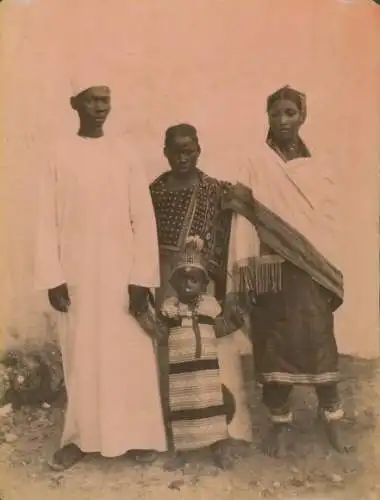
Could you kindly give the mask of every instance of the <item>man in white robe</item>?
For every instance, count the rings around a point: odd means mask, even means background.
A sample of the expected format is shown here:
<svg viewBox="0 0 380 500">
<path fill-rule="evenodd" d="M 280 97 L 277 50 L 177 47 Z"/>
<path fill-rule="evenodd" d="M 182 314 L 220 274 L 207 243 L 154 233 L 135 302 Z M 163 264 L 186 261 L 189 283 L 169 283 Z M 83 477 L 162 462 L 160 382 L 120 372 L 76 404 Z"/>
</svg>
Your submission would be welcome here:
<svg viewBox="0 0 380 500">
<path fill-rule="evenodd" d="M 133 317 L 146 309 L 148 290 L 159 286 L 159 270 L 157 232 L 148 183 L 137 160 L 121 141 L 106 138 L 103 133 L 103 125 L 110 110 L 110 89 L 101 81 L 91 81 L 78 86 L 71 99 L 71 106 L 78 113 L 80 124 L 78 133 L 55 150 L 54 160 L 43 170 L 40 183 L 35 276 L 38 289 L 47 291 L 50 303 L 57 317 L 68 398 L 61 448 L 55 453 L 51 465 L 56 470 L 71 467 L 87 453 L 97 452 L 106 457 L 120 456 L 131 450 L 135 450 L 135 457 L 155 457 L 153 451 L 166 451 L 166 441 L 160 397 L 154 343 Z"/>
</svg>

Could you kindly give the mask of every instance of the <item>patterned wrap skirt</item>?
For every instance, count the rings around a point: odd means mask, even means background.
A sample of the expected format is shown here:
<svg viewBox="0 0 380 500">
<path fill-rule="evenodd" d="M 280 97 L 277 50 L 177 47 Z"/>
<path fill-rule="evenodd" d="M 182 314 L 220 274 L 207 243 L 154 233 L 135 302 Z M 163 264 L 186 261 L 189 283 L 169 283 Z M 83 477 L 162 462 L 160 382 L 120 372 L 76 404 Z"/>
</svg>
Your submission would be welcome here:
<svg viewBox="0 0 380 500">
<path fill-rule="evenodd" d="M 191 450 L 203 448 L 228 438 L 228 431 L 227 412 L 225 400 L 225 391 L 221 381 L 217 349 L 217 343 L 213 327 L 206 324 L 199 324 L 201 334 L 199 339 L 194 330 L 191 321 L 184 319 L 181 326 L 171 328 L 168 341 L 169 365 L 169 408 L 173 447 L 177 450 Z"/>
</svg>

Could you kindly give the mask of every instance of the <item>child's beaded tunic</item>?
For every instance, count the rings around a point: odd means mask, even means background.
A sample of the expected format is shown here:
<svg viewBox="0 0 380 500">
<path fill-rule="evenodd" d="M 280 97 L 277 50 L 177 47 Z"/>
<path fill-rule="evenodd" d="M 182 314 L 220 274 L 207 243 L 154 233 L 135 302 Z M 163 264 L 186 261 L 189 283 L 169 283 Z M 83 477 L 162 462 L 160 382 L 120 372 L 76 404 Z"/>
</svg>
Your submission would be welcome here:
<svg viewBox="0 0 380 500">
<path fill-rule="evenodd" d="M 164 320 L 169 328 L 168 350 L 169 354 L 169 395 L 170 417 L 173 445 L 176 450 L 188 450 L 197 449 L 209 446 L 228 437 L 227 409 L 224 400 L 224 392 L 219 369 L 215 328 L 221 311 L 219 304 L 213 296 L 202 295 L 193 307 L 180 303 L 176 297 L 168 298 L 164 303 L 161 311 Z"/>
</svg>

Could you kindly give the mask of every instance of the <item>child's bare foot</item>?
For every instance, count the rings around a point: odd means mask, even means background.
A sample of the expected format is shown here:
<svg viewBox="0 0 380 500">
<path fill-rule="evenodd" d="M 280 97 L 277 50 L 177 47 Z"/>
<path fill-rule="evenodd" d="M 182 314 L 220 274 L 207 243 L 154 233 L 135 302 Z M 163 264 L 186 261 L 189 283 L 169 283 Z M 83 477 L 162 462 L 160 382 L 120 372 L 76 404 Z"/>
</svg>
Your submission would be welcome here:
<svg viewBox="0 0 380 500">
<path fill-rule="evenodd" d="M 352 444 L 347 442 L 342 435 L 342 422 L 339 420 L 328 420 L 324 417 L 324 425 L 326 434 L 329 441 L 331 445 L 334 449 L 340 453 L 348 453 L 352 452 L 356 449 Z"/>
<path fill-rule="evenodd" d="M 56 452 L 55 453 L 52 460 L 49 464 L 54 471 L 61 472 L 70 468 L 83 459 L 85 455 L 76 445 L 72 444 L 68 444 L 63 447 Z"/>
<path fill-rule="evenodd" d="M 176 452 L 164 463 L 163 468 L 165 471 L 169 472 L 173 472 L 183 468 L 186 464 L 187 462 L 186 457 L 184 453 Z"/>
<path fill-rule="evenodd" d="M 269 456 L 273 457 L 280 458 L 286 455 L 286 440 L 289 430 L 289 424 L 276 423 L 272 425 L 272 426 L 267 435 L 264 439 L 262 445 L 262 451 Z"/>
<path fill-rule="evenodd" d="M 228 443 L 223 441 L 215 444 L 216 445 L 211 446 L 211 450 L 214 462 L 217 467 L 223 470 L 229 470 L 233 468 L 234 464 L 228 445 Z"/>
</svg>

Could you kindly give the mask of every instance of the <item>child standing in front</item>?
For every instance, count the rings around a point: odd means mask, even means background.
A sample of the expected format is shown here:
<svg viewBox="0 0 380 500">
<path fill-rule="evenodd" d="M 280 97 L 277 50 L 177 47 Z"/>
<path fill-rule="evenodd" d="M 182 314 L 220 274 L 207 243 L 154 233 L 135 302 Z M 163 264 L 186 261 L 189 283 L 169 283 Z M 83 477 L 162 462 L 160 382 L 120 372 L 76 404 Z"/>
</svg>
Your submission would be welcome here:
<svg viewBox="0 0 380 500">
<path fill-rule="evenodd" d="M 165 300 L 161 309 L 161 318 L 168 328 L 169 376 L 169 396 L 171 439 L 175 453 L 166 465 L 167 469 L 181 468 L 186 462 L 187 452 L 204 448 L 210 448 L 216 465 L 224 470 L 232 466 L 232 461 L 227 451 L 228 425 L 234 410 L 233 396 L 223 384 L 218 359 L 217 338 L 233 332 L 239 328 L 239 317 L 230 316 L 229 321 L 223 316 L 221 307 L 214 297 L 206 293 L 208 281 L 207 266 L 202 253 L 203 241 L 198 237 L 192 237 L 187 240 L 184 251 L 179 257 L 171 278 L 171 283 L 177 295 Z"/>
</svg>

